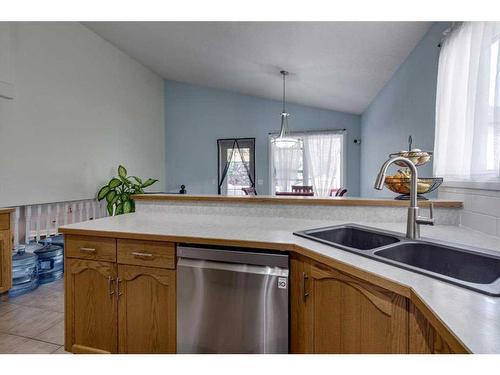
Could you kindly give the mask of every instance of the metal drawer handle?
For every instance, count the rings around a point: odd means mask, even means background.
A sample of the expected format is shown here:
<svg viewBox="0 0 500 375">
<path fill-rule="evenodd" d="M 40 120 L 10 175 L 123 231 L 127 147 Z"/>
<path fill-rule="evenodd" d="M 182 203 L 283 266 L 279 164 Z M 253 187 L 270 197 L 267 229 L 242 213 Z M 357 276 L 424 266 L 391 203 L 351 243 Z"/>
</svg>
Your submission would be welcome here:
<svg viewBox="0 0 500 375">
<path fill-rule="evenodd" d="M 116 286 L 118 298 L 119 297 L 123 295 L 123 293 L 120 289 L 120 284 L 122 280 L 121 278 L 117 278 L 116 281 L 117 281 Z"/>
<path fill-rule="evenodd" d="M 96 249 L 94 248 L 81 247 L 80 250 L 82 252 L 91 253 L 95 253 L 96 251 Z"/>
<path fill-rule="evenodd" d="M 110 276 L 108 276 L 108 293 L 110 296 L 114 294 L 115 292 L 113 287 L 113 283 L 114 279 Z"/>
<path fill-rule="evenodd" d="M 132 255 L 139 258 L 149 258 L 153 257 L 153 254 L 149 253 L 137 252 L 132 252 Z"/>
</svg>

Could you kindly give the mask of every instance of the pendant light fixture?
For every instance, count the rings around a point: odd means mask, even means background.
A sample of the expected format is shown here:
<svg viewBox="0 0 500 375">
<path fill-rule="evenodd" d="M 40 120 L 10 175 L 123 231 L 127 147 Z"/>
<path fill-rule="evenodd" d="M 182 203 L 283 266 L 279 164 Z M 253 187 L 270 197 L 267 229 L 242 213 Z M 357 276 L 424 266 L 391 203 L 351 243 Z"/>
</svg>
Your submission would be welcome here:
<svg viewBox="0 0 500 375">
<path fill-rule="evenodd" d="M 291 148 L 297 144 L 297 139 L 291 137 L 288 124 L 288 118 L 290 115 L 286 110 L 286 77 L 288 74 L 288 72 L 284 70 L 280 71 L 283 78 L 283 94 L 281 118 L 281 126 L 279 135 L 275 138 L 273 140 L 274 145 L 279 148 Z"/>
</svg>

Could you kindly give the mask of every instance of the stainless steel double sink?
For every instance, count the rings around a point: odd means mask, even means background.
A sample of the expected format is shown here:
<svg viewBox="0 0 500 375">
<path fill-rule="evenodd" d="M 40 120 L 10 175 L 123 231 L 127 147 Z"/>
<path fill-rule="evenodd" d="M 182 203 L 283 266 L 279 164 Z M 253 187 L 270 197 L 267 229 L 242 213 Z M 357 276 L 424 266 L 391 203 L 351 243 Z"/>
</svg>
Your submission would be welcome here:
<svg viewBox="0 0 500 375">
<path fill-rule="evenodd" d="M 482 293 L 493 296 L 500 296 L 500 254 L 490 250 L 452 244 L 444 241 L 414 240 L 409 240 L 397 233 L 372 228 L 353 224 L 342 225 L 295 232 L 295 235 L 306 238 L 382 262 L 426 275 Z"/>
</svg>

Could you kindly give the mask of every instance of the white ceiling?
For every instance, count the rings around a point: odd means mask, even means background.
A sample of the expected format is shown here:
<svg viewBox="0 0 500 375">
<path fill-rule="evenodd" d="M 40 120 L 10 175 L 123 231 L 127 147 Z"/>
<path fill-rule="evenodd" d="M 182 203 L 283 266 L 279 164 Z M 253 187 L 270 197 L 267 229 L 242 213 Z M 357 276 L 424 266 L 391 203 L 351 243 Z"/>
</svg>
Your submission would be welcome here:
<svg viewBox="0 0 500 375">
<path fill-rule="evenodd" d="M 281 81 L 279 70 L 286 69 L 291 73 L 288 80 L 287 95 L 288 101 L 311 106 L 360 114 L 366 109 L 376 95 L 429 29 L 431 22 L 88 22 L 86 26 L 165 78 L 252 95 L 280 100 L 281 96 Z"/>
</svg>

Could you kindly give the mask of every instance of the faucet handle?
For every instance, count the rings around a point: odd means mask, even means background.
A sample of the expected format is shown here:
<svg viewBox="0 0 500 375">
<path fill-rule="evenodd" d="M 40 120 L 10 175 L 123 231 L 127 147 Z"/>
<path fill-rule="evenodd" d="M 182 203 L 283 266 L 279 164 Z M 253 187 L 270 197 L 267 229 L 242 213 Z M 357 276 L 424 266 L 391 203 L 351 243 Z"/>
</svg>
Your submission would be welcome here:
<svg viewBox="0 0 500 375">
<path fill-rule="evenodd" d="M 429 207 L 430 217 L 426 218 L 426 217 L 419 216 L 416 218 L 416 222 L 419 224 L 428 225 L 434 225 L 435 221 L 434 216 L 434 207 L 433 202 L 429 202 Z"/>
</svg>

